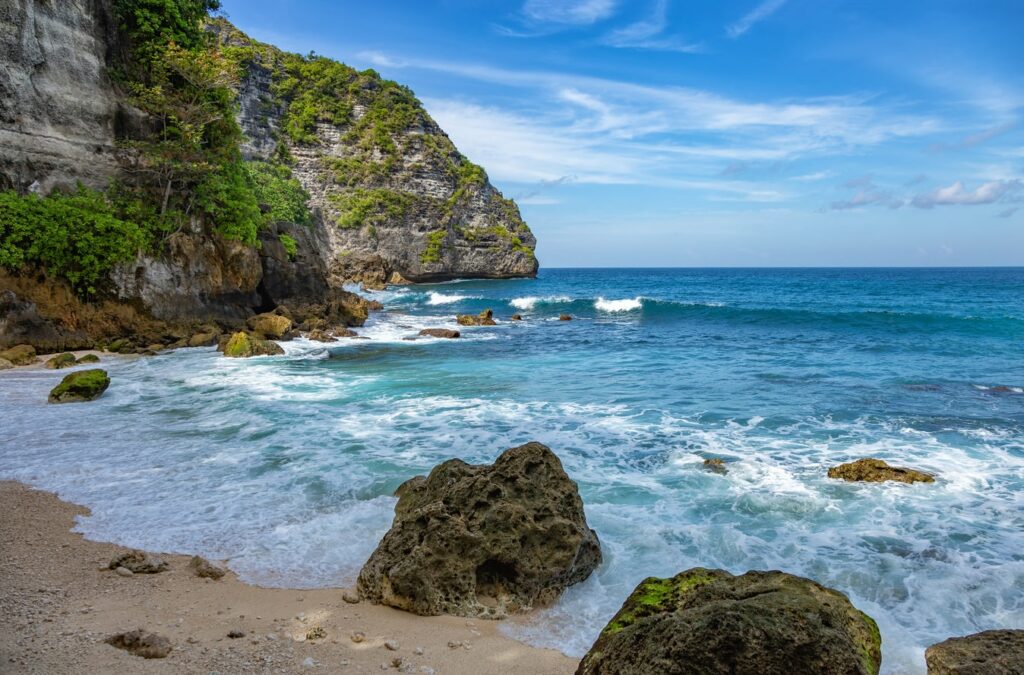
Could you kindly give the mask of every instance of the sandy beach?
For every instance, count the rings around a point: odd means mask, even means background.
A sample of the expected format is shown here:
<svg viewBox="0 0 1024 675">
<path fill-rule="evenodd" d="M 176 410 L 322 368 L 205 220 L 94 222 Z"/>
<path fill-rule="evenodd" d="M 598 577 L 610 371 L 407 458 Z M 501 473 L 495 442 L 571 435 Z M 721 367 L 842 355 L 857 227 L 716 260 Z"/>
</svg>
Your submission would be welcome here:
<svg viewBox="0 0 1024 675">
<path fill-rule="evenodd" d="M 574 672 L 577 662 L 558 652 L 533 648 L 498 634 L 498 623 L 453 617 L 420 617 L 385 607 L 345 602 L 342 589 L 294 590 L 260 588 L 240 582 L 230 571 L 221 580 L 199 578 L 188 568 L 188 556 L 159 553 L 170 566 L 166 572 L 124 577 L 106 569 L 111 559 L 128 549 L 111 544 L 88 541 L 71 530 L 77 517 L 87 515 L 89 510 L 15 482 L 0 482 L 0 626 L 0 673 L 192 673 L 403 672 L 476 675 L 505 673 L 554 675 Z M 109 636 L 138 629 L 168 637 L 174 646 L 167 658 L 145 660 L 104 643 Z M 326 637 L 309 641 L 307 634 L 319 626 Z M 366 638 L 357 643 L 351 636 L 361 632 Z"/>
</svg>

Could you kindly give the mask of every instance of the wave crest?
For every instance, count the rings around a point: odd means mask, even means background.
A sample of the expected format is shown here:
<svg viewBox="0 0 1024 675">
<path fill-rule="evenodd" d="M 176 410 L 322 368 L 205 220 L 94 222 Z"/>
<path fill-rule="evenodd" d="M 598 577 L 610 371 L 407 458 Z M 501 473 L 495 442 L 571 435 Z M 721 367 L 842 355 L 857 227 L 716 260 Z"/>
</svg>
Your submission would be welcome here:
<svg viewBox="0 0 1024 675">
<path fill-rule="evenodd" d="M 643 298 L 640 296 L 630 299 L 608 300 L 600 296 L 594 303 L 594 307 L 599 311 L 610 312 L 626 312 L 641 309 L 643 306 Z"/>
<path fill-rule="evenodd" d="M 509 305 L 521 310 L 530 310 L 534 309 L 536 305 L 541 304 L 566 303 L 574 301 L 571 297 L 565 296 L 550 296 L 546 297 L 530 296 L 515 298 L 509 301 Z"/>
</svg>

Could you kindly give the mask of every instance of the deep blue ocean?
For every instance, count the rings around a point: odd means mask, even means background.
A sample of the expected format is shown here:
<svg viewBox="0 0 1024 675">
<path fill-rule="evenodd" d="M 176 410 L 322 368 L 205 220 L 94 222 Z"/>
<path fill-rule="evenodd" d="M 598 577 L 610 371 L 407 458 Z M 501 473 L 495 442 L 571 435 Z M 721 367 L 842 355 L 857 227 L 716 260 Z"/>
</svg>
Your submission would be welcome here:
<svg viewBox="0 0 1024 675">
<path fill-rule="evenodd" d="M 579 485 L 590 523 L 602 541 L 606 562 L 594 576 L 530 619 L 505 621 L 504 630 L 529 642 L 581 655 L 639 579 L 701 566 L 732 570 L 781 569 L 838 588 L 878 621 L 883 634 L 883 673 L 924 673 L 923 647 L 948 637 L 998 627 L 1024 628 L 1024 269 L 544 269 L 536 280 L 452 282 L 367 293 L 387 306 L 360 331 L 371 339 L 323 345 L 302 340 L 285 343 L 286 356 L 229 361 L 209 348 L 107 363 L 114 383 L 102 399 L 87 405 L 46 406 L 46 394 L 63 372 L 22 371 L 0 375 L 0 475 L 47 488 L 94 510 L 77 528 L 91 538 L 224 559 L 248 581 L 296 587 L 349 584 L 391 522 L 395 487 L 449 457 L 489 463 L 504 449 L 534 439 L 551 446 Z M 848 484 L 826 478 L 828 466 L 867 456 L 936 473 L 936 484 Z M 454 327 L 454 314 L 493 309 L 500 325 L 466 329 L 460 340 L 402 340 L 424 327 Z M 728 461 L 728 475 L 709 473 L 701 462 L 712 456 Z"/>
</svg>

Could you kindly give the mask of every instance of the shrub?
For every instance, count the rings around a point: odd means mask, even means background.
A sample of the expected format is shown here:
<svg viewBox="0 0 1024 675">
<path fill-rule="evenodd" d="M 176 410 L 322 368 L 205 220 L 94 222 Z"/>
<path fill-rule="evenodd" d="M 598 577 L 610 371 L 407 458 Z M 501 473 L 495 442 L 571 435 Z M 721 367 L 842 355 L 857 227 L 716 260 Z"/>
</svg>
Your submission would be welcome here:
<svg viewBox="0 0 1024 675">
<path fill-rule="evenodd" d="M 352 229 L 367 225 L 372 226 L 381 225 L 391 220 L 402 218 L 407 211 L 413 198 L 406 194 L 387 189 L 354 189 L 343 193 L 330 195 L 330 204 L 340 212 L 335 223 L 342 229 Z"/>
<path fill-rule="evenodd" d="M 285 250 L 289 258 L 289 260 L 294 261 L 297 255 L 297 242 L 294 238 L 287 234 L 281 233 L 278 238 Z"/>
<path fill-rule="evenodd" d="M 271 222 L 287 222 L 299 224 L 307 224 L 312 220 L 307 204 L 309 196 L 287 166 L 255 161 L 246 162 L 244 166 L 258 202 L 266 212 L 267 219 Z"/>
</svg>

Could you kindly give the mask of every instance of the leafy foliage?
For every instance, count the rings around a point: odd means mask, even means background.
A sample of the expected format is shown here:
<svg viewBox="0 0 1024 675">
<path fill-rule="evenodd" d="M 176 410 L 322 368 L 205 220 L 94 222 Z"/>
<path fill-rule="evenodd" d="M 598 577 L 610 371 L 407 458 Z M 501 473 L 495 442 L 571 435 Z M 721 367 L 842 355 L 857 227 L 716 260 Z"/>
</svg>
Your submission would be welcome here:
<svg viewBox="0 0 1024 675">
<path fill-rule="evenodd" d="M 114 0 L 114 11 L 121 34 L 127 39 L 134 78 L 143 81 L 146 70 L 158 62 L 166 45 L 174 43 L 187 50 L 201 47 L 206 39 L 201 23 L 209 13 L 220 8 L 220 0 Z"/>
<path fill-rule="evenodd" d="M 257 233 L 266 219 L 262 213 L 242 162 L 238 161 L 214 167 L 195 188 L 195 202 L 214 224 L 216 230 L 229 239 L 235 239 L 254 246 L 258 243 Z"/>
<path fill-rule="evenodd" d="M 340 228 L 347 229 L 357 228 L 365 225 L 372 226 L 383 225 L 390 220 L 399 219 L 405 215 L 413 199 L 411 195 L 387 189 L 371 189 L 359 188 L 330 196 L 330 204 L 340 212 L 335 222 Z"/>
<path fill-rule="evenodd" d="M 66 279 L 82 296 L 96 293 L 103 277 L 116 264 L 130 259 L 149 243 L 152 231 L 159 229 L 155 215 L 137 202 L 118 204 L 107 195 L 80 186 L 76 192 L 69 194 L 56 192 L 45 198 L 32 194 L 23 197 L 12 191 L 0 192 L 0 266 L 17 272 L 27 265 L 41 266 L 49 273 Z"/>
<path fill-rule="evenodd" d="M 437 230 L 430 233 L 427 237 L 427 243 L 425 248 L 420 257 L 421 262 L 425 264 L 440 262 L 444 241 L 447 235 L 447 230 Z"/>
<path fill-rule="evenodd" d="M 291 171 L 287 166 L 262 162 L 246 162 L 244 165 L 259 205 L 266 213 L 268 222 L 289 222 L 299 224 L 307 224 L 312 220 L 308 207 L 309 195 L 292 175 Z"/>
<path fill-rule="evenodd" d="M 297 241 L 289 235 L 285 233 L 281 233 L 278 238 L 290 260 L 294 261 L 297 255 Z"/>
</svg>

